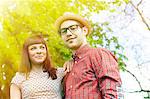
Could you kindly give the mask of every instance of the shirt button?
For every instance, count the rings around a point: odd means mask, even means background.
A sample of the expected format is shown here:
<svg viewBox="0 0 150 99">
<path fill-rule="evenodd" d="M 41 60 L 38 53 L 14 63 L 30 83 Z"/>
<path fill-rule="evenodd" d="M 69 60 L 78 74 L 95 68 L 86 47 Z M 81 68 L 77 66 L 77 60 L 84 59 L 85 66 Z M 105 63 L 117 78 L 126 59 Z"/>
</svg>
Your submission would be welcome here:
<svg viewBox="0 0 150 99">
<path fill-rule="evenodd" d="M 74 75 L 74 73 L 71 74 Z"/>
<path fill-rule="evenodd" d="M 77 61 L 74 62 L 77 63 Z"/>
</svg>

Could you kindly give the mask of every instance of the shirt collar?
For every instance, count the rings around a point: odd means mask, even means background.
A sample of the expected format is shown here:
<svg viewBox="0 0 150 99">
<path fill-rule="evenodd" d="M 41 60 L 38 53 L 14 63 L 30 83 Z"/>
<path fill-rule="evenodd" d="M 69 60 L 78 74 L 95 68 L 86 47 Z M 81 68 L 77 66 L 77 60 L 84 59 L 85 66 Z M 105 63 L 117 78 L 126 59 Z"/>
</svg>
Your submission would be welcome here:
<svg viewBox="0 0 150 99">
<path fill-rule="evenodd" d="M 83 56 L 83 53 L 84 55 L 86 51 L 87 52 L 90 47 L 90 46 L 91 45 L 87 44 L 80 47 L 80 48 L 76 50 L 74 54 L 71 56 L 75 57 L 79 57 L 79 58 Z"/>
</svg>

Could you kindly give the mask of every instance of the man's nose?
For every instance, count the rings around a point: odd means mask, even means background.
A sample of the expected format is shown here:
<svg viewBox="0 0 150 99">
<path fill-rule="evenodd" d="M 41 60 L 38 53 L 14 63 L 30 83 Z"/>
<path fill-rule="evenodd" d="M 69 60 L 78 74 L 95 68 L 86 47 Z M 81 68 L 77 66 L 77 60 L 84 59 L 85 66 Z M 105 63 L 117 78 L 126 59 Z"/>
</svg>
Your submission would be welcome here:
<svg viewBox="0 0 150 99">
<path fill-rule="evenodd" d="M 72 33 L 68 28 L 66 32 L 68 33 L 66 33 L 68 37 L 69 36 L 73 34 Z"/>
</svg>

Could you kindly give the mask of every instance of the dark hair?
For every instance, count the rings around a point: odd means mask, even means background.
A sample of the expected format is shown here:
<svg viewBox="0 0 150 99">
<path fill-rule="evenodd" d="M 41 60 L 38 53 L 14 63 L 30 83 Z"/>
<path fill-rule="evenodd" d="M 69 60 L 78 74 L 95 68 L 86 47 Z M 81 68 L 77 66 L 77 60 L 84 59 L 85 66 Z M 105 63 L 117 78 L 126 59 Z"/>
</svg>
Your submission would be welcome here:
<svg viewBox="0 0 150 99">
<path fill-rule="evenodd" d="M 26 74 L 30 72 L 32 67 L 31 66 L 31 62 L 29 58 L 28 47 L 29 45 L 42 43 L 43 44 L 46 46 L 47 54 L 47 56 L 44 62 L 43 63 L 43 68 L 47 73 L 48 71 L 49 76 L 53 79 L 57 79 L 56 71 L 57 69 L 52 66 L 52 64 L 51 59 L 49 55 L 48 48 L 45 41 L 44 40 L 43 36 L 41 35 L 34 35 L 26 39 L 23 45 L 22 53 L 22 57 L 21 64 L 19 70 L 21 72 L 26 73 Z"/>
</svg>

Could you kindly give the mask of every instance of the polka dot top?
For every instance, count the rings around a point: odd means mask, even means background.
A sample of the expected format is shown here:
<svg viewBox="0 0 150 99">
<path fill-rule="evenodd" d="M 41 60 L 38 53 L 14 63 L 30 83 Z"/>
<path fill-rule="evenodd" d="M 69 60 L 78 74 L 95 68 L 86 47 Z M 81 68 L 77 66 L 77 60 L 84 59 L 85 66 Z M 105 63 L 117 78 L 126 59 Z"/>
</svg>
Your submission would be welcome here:
<svg viewBox="0 0 150 99">
<path fill-rule="evenodd" d="M 26 76 L 22 73 L 18 73 L 18 71 L 15 76 L 13 78 L 11 82 L 11 83 L 15 84 L 20 88 L 22 95 L 22 99 L 62 99 L 61 96 L 61 89 L 62 91 L 61 81 L 64 75 L 64 69 L 62 68 L 58 68 L 57 71 L 57 79 L 53 80 L 49 77 L 48 78 L 48 73 L 46 72 L 35 72 L 31 71 L 28 78 L 26 80 Z"/>
</svg>

